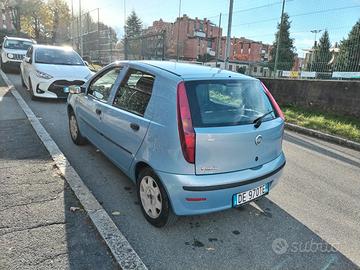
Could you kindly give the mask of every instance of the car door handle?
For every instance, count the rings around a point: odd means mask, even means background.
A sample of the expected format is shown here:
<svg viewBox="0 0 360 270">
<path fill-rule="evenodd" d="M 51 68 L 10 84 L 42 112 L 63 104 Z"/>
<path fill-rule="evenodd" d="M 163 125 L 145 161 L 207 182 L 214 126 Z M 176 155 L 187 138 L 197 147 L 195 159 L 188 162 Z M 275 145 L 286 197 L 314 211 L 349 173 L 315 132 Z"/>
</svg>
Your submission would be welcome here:
<svg viewBox="0 0 360 270">
<path fill-rule="evenodd" d="M 97 109 L 95 110 L 96 114 L 101 115 L 102 111 L 99 109 Z"/>
<path fill-rule="evenodd" d="M 140 128 L 138 124 L 134 123 L 130 123 L 131 130 L 132 128 L 134 131 L 138 131 Z"/>
</svg>

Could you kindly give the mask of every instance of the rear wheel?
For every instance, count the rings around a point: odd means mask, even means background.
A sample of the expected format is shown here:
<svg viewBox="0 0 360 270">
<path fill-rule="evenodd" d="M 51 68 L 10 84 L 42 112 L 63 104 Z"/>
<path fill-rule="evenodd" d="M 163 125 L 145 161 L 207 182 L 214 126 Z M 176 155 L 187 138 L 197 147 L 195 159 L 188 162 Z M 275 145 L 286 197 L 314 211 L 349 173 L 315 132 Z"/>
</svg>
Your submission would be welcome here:
<svg viewBox="0 0 360 270">
<path fill-rule="evenodd" d="M 70 111 L 69 114 L 69 129 L 71 138 L 74 143 L 78 145 L 82 145 L 86 144 L 87 141 L 86 138 L 81 135 L 78 125 L 76 117 L 73 111 Z"/>
<path fill-rule="evenodd" d="M 143 214 L 149 223 L 156 227 L 162 227 L 173 224 L 176 220 L 176 215 L 173 213 L 168 196 L 160 180 L 156 174 L 149 168 L 144 168 L 140 173 L 137 180 L 137 186 L 138 196 Z"/>
</svg>

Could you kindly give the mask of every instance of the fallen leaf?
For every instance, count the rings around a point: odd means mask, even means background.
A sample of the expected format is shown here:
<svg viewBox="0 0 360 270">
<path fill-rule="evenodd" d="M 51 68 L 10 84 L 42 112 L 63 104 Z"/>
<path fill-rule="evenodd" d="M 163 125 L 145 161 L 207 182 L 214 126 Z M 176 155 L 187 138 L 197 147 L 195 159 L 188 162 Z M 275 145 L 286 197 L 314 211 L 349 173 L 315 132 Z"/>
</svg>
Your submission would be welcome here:
<svg viewBox="0 0 360 270">
<path fill-rule="evenodd" d="M 114 211 L 113 210 L 112 215 L 116 216 L 120 215 L 120 212 L 118 211 Z"/>
</svg>

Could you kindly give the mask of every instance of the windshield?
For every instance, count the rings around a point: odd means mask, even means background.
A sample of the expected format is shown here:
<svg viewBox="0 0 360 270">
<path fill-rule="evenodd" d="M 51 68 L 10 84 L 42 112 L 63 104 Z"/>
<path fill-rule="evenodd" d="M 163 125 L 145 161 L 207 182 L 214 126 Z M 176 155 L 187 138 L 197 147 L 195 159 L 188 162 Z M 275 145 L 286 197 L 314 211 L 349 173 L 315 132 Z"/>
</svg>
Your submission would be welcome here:
<svg viewBox="0 0 360 270">
<path fill-rule="evenodd" d="M 82 66 L 85 64 L 84 63 L 81 58 L 75 51 L 71 50 L 66 50 L 47 48 L 38 48 L 35 53 L 35 62 L 38 63 L 44 64 L 65 65 L 77 65 Z"/>
<path fill-rule="evenodd" d="M 260 82 L 255 80 L 210 80 L 205 81 L 192 81 L 186 82 L 186 88 L 194 127 L 230 126 L 232 125 L 251 124 L 259 117 L 273 110 L 271 103 L 264 92 Z M 265 121 L 276 117 L 275 113 L 270 113 L 261 120 Z"/>
<path fill-rule="evenodd" d="M 7 39 L 4 44 L 4 48 L 20 50 L 27 50 L 32 44 L 33 43 L 29 41 L 15 40 Z"/>
</svg>

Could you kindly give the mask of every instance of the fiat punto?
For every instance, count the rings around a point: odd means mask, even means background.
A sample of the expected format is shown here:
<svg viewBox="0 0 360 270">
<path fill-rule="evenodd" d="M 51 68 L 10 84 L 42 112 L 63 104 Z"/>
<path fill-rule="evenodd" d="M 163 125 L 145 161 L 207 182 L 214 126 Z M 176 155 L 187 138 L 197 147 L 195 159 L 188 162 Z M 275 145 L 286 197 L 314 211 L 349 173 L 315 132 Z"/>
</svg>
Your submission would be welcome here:
<svg viewBox="0 0 360 270">
<path fill-rule="evenodd" d="M 69 131 L 73 142 L 78 145 L 90 142 L 98 148 L 136 184 L 141 208 L 146 219 L 154 226 L 161 227 L 173 221 L 176 216 L 202 214 L 241 206 L 268 194 L 278 181 L 285 163 L 285 158 L 282 148 L 284 128 L 284 116 L 278 105 L 266 87 L 257 79 L 221 69 L 189 64 L 160 61 L 128 61 L 113 63 L 102 69 L 82 86 L 71 86 L 68 101 Z"/>
</svg>

